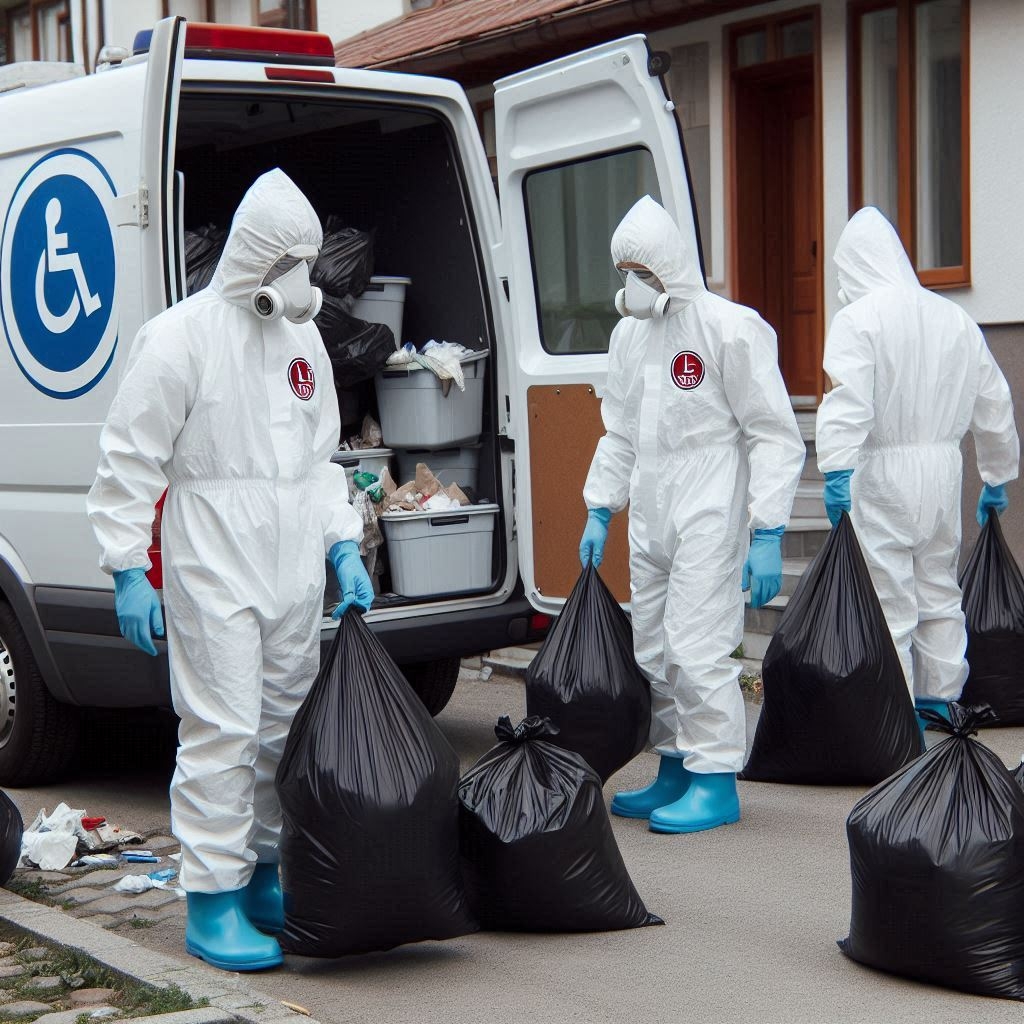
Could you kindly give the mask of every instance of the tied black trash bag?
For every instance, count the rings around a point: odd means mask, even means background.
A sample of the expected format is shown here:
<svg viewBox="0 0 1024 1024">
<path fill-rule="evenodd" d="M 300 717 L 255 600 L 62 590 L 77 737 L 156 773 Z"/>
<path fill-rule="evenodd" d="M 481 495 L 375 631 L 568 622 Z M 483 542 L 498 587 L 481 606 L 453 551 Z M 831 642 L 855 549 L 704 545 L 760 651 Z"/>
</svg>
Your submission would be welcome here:
<svg viewBox="0 0 1024 1024">
<path fill-rule="evenodd" d="M 458 860 L 458 758 L 400 672 L 356 611 L 344 615 L 328 656 L 293 723 L 275 781 L 283 813 L 281 858 L 286 917 L 282 948 L 304 955 L 330 957 L 388 949 L 408 942 L 450 938 L 477 930 L 467 908 Z"/>
<path fill-rule="evenodd" d="M 1024 725 L 1024 578 L 1004 538 L 998 516 L 991 513 L 983 529 L 960 578 L 968 636 L 967 657 L 970 673 L 959 702 L 966 705 L 987 703 L 995 710 L 999 725 Z"/>
<path fill-rule="evenodd" d="M 847 820 L 853 886 L 850 936 L 839 944 L 844 954 L 870 967 L 977 994 L 1024 1000 L 1024 795 L 998 757 L 970 736 L 995 715 L 987 706 L 967 708 L 951 704 L 952 725 L 930 710 L 921 715 L 951 736 L 861 798 Z"/>
<path fill-rule="evenodd" d="M 20 859 L 24 826 L 22 817 L 17 807 L 5 792 L 0 791 L 0 886 L 6 885 L 17 866 Z"/>
<path fill-rule="evenodd" d="M 184 239 L 185 253 L 187 294 L 191 295 L 207 286 L 213 277 L 227 238 L 227 230 L 211 224 L 192 231 L 186 231 Z"/>
<path fill-rule="evenodd" d="M 845 514 L 805 573 L 787 607 L 763 661 L 764 700 L 749 760 L 741 776 L 747 780 L 802 784 L 875 785 L 924 751 L 905 677 L 849 516 Z"/>
<path fill-rule="evenodd" d="M 647 911 L 625 868 L 611 828 L 598 776 L 580 755 L 548 742 L 558 731 L 548 720 L 530 716 L 514 729 L 508 717 L 502 715 L 494 732 L 500 741 L 466 773 L 459 786 L 461 851 L 468 894 L 473 911 L 485 929 L 543 932 L 605 931 L 665 923 Z"/>
<path fill-rule="evenodd" d="M 324 226 L 323 244 L 310 274 L 311 283 L 335 298 L 357 297 L 365 290 L 373 272 L 374 260 L 374 238 L 372 232 L 367 232 L 351 227 L 345 227 L 336 215 L 330 215 Z"/>
<path fill-rule="evenodd" d="M 631 624 L 593 566 L 584 568 L 564 607 L 526 675 L 527 715 L 548 718 L 559 730 L 551 742 L 582 755 L 604 781 L 644 749 L 650 729 L 651 704 L 649 684 L 634 660 Z"/>
<path fill-rule="evenodd" d="M 332 364 L 335 384 L 338 389 L 347 390 L 369 379 L 385 366 L 387 359 L 396 351 L 393 331 L 386 325 L 363 321 L 349 314 L 345 300 L 324 294 L 322 308 L 315 320 Z"/>
</svg>

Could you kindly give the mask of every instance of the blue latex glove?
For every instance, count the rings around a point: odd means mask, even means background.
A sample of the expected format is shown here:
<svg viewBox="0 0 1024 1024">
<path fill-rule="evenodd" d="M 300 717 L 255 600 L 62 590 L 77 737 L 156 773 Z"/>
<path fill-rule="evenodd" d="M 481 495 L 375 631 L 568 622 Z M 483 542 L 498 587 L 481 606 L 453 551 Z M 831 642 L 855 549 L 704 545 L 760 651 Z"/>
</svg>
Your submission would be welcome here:
<svg viewBox="0 0 1024 1024">
<path fill-rule="evenodd" d="M 165 632 L 161 606 L 156 592 L 141 567 L 113 573 L 115 588 L 115 609 L 122 636 L 144 652 L 155 657 L 158 653 L 152 638 L 154 634 L 162 638 Z"/>
<path fill-rule="evenodd" d="M 1005 485 L 994 485 L 985 484 L 979 498 L 976 517 L 979 525 L 983 527 L 987 521 L 991 510 L 995 511 L 998 516 L 1008 507 L 1008 498 L 1006 494 Z"/>
<path fill-rule="evenodd" d="M 359 554 L 358 545 L 353 541 L 340 541 L 333 545 L 329 553 L 329 558 L 335 568 L 342 596 L 341 602 L 332 614 L 333 619 L 338 620 L 353 604 L 367 611 L 372 607 L 374 595 L 372 583 Z"/>
<path fill-rule="evenodd" d="M 777 528 L 755 530 L 746 562 L 743 567 L 742 582 L 742 590 L 751 590 L 751 607 L 755 609 L 763 607 L 780 592 L 782 585 L 782 563 L 781 540 L 786 528 L 782 526 Z"/>
<path fill-rule="evenodd" d="M 825 474 L 824 501 L 828 517 L 833 527 L 837 526 L 840 520 L 842 511 L 851 512 L 850 479 L 853 473 L 852 469 L 827 472 Z"/>
<path fill-rule="evenodd" d="M 587 523 L 580 543 L 579 554 L 581 565 L 585 568 L 591 564 L 596 568 L 601 564 L 608 533 L 608 527 L 612 514 L 608 508 L 597 508 L 588 511 Z"/>
</svg>

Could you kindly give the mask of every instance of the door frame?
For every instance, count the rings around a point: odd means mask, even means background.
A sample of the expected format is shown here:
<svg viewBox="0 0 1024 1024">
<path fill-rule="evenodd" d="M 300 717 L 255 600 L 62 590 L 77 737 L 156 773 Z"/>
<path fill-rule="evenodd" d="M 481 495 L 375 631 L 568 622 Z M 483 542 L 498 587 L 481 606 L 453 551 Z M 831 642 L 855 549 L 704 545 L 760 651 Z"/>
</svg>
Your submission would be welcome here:
<svg viewBox="0 0 1024 1024">
<path fill-rule="evenodd" d="M 818 341 L 818 366 L 816 403 L 820 403 L 824 390 L 825 377 L 823 363 L 825 330 L 824 267 L 826 256 L 824 244 L 822 57 L 820 6 L 812 5 L 729 24 L 723 27 L 723 90 L 728 121 L 725 133 L 726 212 L 728 253 L 726 261 L 730 293 L 735 297 L 738 277 L 739 228 L 738 224 L 737 113 L 735 80 L 739 75 L 751 82 L 760 78 L 771 79 L 783 73 L 786 65 L 794 66 L 807 60 L 807 55 L 790 58 L 778 57 L 778 43 L 781 28 L 788 23 L 811 18 L 813 38 L 812 70 L 814 150 L 813 178 L 816 195 L 814 215 L 818 249 L 815 289 L 817 297 L 816 334 Z M 766 61 L 741 69 L 736 67 L 736 38 L 760 27 L 767 32 Z"/>
</svg>

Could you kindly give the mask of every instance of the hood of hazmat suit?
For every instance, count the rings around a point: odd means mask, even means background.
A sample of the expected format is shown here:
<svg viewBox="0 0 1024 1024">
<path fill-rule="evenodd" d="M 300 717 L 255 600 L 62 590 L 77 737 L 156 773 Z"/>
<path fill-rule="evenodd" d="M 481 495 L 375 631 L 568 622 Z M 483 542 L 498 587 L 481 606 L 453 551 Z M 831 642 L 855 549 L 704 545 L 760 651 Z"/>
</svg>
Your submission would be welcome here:
<svg viewBox="0 0 1024 1024">
<path fill-rule="evenodd" d="M 183 847 L 181 881 L 187 891 L 224 892 L 244 887 L 256 861 L 275 861 L 281 816 L 272 781 L 292 717 L 318 670 L 326 554 L 337 541 L 362 539 L 362 521 L 350 506 L 344 470 L 329 461 L 339 442 L 340 424 L 331 366 L 315 324 L 257 317 L 250 299 L 282 255 L 315 253 L 321 242 L 320 220 L 304 195 L 280 169 L 257 178 L 239 205 L 212 284 L 147 322 L 136 337 L 101 436 L 101 456 L 87 506 L 106 572 L 147 566 L 154 506 L 166 487 L 161 536 L 172 694 L 181 722 L 177 769 L 172 786 L 172 820 Z"/>
<path fill-rule="evenodd" d="M 729 657 L 742 639 L 743 605 L 740 578 L 750 528 L 775 528 L 787 523 L 806 452 L 778 366 L 774 332 L 755 312 L 710 293 L 703 284 L 695 232 L 681 233 L 667 212 L 649 196 L 636 202 L 612 236 L 611 253 L 614 263 L 636 263 L 656 274 L 670 299 L 667 315 L 645 319 L 625 316 L 612 333 L 602 415 L 606 431 L 598 444 L 584 490 L 586 506 L 619 512 L 629 503 L 634 654 L 652 686 L 652 743 L 664 756 L 684 756 L 687 769 L 700 772 L 734 772 L 741 769 L 745 750 L 742 698 L 737 684 L 738 663 Z"/>
<path fill-rule="evenodd" d="M 975 437 L 979 471 L 985 483 L 1002 484 L 1017 477 L 1019 448 L 1009 388 L 976 323 L 954 302 L 921 287 L 894 228 L 876 208 L 858 210 L 840 236 L 835 255 L 841 289 L 850 303 L 836 314 L 826 341 L 824 367 L 832 385 L 818 411 L 816 437 L 818 464 L 821 471 L 855 470 L 851 481 L 852 517 L 908 681 L 915 695 L 937 700 L 957 699 L 966 677 L 964 620 L 956 574 L 961 535 L 962 438 L 970 430 Z"/>
</svg>

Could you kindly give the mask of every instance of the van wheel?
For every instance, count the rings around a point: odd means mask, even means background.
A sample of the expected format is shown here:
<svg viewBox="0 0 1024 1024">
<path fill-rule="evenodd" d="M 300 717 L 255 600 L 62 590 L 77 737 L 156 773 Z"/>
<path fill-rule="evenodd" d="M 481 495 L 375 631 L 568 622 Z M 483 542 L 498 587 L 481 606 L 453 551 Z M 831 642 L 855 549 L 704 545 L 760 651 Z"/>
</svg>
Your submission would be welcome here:
<svg viewBox="0 0 1024 1024">
<path fill-rule="evenodd" d="M 446 707 L 454 691 L 458 678 L 461 662 L 458 657 L 401 666 L 404 675 L 431 715 L 436 716 Z"/>
<path fill-rule="evenodd" d="M 11 607 L 0 600 L 0 785 L 11 788 L 52 782 L 64 774 L 77 751 L 80 721 L 78 710 L 56 701 L 47 689 L 23 631 Z"/>
</svg>

